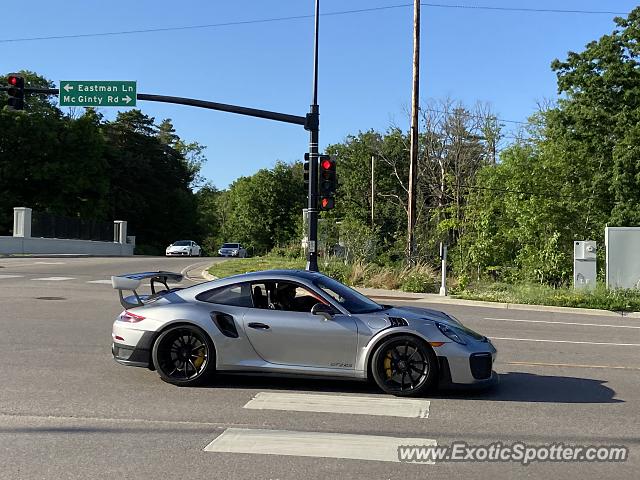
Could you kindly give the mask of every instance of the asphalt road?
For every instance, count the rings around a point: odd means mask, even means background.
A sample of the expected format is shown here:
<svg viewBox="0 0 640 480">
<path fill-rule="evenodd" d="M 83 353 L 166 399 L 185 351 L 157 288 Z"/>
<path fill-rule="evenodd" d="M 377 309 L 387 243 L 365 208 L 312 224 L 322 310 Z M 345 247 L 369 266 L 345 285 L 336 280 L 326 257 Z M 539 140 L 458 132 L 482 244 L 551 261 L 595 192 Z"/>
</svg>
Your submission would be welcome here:
<svg viewBox="0 0 640 480">
<path fill-rule="evenodd" d="M 0 258 L 0 479 L 65 478 L 198 478 L 317 479 L 510 478 L 638 478 L 640 463 L 640 319 L 454 306 L 441 307 L 468 325 L 493 339 L 499 351 L 497 366 L 502 381 L 496 389 L 485 392 L 439 392 L 430 396 L 429 418 L 409 418 L 397 416 L 248 409 L 243 407 L 259 393 L 318 393 L 331 397 L 356 396 L 365 402 L 386 397 L 369 384 L 343 381 L 324 381 L 224 376 L 204 388 L 179 388 L 163 383 L 153 371 L 117 365 L 110 356 L 111 323 L 121 309 L 115 292 L 105 281 L 114 274 L 161 269 L 186 272 L 186 283 L 203 281 L 198 274 L 215 259 L 133 257 L 127 258 Z M 526 466 L 515 463 L 438 463 L 431 465 L 315 457 L 210 452 L 203 449 L 229 428 L 325 433 L 339 437 L 346 434 L 435 440 L 441 446 L 458 440 L 476 444 L 524 442 L 528 444 L 624 445 L 630 448 L 630 459 L 623 463 L 537 463 Z"/>
</svg>

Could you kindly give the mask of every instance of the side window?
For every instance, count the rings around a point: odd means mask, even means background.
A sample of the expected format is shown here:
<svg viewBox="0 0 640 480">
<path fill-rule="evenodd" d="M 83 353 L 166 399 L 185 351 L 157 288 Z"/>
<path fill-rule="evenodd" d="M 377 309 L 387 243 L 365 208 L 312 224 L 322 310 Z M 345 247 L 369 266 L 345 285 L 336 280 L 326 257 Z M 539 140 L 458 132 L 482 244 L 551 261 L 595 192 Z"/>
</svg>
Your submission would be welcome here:
<svg viewBox="0 0 640 480">
<path fill-rule="evenodd" d="M 312 307 L 317 303 L 324 303 L 324 301 L 317 297 L 309 290 L 299 285 L 289 282 L 257 282 L 252 285 L 253 305 L 257 308 L 287 311 L 302 312 L 309 313 Z"/>
<path fill-rule="evenodd" d="M 202 293 L 195 298 L 200 301 L 224 305 L 243 307 L 253 307 L 251 295 L 251 285 L 248 283 L 243 283 L 239 284 L 235 284 L 210 290 Z"/>
</svg>

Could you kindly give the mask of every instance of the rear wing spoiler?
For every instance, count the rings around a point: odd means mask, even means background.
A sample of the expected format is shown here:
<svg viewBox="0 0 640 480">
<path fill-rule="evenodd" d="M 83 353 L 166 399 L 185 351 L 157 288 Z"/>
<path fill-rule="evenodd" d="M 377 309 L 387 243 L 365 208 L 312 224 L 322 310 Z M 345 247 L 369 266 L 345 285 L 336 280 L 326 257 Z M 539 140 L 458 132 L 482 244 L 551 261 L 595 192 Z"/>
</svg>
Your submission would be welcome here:
<svg viewBox="0 0 640 480">
<path fill-rule="evenodd" d="M 164 271 L 158 271 L 156 272 L 147 272 L 127 274 L 118 276 L 112 276 L 111 280 L 113 288 L 119 291 L 120 302 L 125 309 L 144 305 L 143 299 L 136 291 L 141 285 L 143 280 L 150 279 L 151 293 L 153 295 L 157 294 L 156 286 L 159 282 L 169 292 L 168 281 L 181 282 L 183 279 L 183 275 L 179 273 L 168 272 Z M 133 291 L 134 297 L 123 297 L 123 290 Z M 135 297 L 135 302 L 130 300 Z"/>
</svg>

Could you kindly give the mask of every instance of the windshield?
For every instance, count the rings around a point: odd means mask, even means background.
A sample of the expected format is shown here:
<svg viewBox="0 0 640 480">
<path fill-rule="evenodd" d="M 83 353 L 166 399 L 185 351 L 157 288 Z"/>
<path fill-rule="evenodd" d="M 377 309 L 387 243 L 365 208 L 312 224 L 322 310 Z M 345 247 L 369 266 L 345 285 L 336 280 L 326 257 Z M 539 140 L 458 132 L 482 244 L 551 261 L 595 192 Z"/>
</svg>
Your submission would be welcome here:
<svg viewBox="0 0 640 480">
<path fill-rule="evenodd" d="M 224 243 L 221 248 L 238 248 L 238 244 L 232 243 Z"/>
<path fill-rule="evenodd" d="M 190 241 L 177 241 L 173 243 L 173 246 L 188 246 L 190 245 Z"/>
<path fill-rule="evenodd" d="M 348 311 L 354 314 L 370 313 L 384 310 L 385 308 L 356 291 L 331 278 L 325 277 L 320 279 L 314 280 L 314 284 L 328 294 Z"/>
</svg>

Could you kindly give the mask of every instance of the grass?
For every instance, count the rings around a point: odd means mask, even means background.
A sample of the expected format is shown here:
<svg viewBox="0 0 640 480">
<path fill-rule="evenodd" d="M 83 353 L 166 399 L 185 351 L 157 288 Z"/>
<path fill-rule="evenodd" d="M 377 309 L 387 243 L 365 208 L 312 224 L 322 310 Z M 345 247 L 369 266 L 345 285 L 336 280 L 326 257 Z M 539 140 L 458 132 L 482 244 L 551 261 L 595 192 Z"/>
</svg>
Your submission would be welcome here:
<svg viewBox="0 0 640 480">
<path fill-rule="evenodd" d="M 238 274 L 261 270 L 280 269 L 304 269 L 306 265 L 305 259 L 277 257 L 276 256 L 270 257 L 256 257 L 239 259 L 235 259 L 218 263 L 212 266 L 209 270 L 210 274 L 220 278 Z"/>
<path fill-rule="evenodd" d="M 499 283 L 483 283 L 470 286 L 456 294 L 455 298 L 496 302 L 569 307 L 607 310 L 619 312 L 625 312 L 640 311 L 640 291 L 620 289 L 614 290 L 607 290 L 604 285 L 599 285 L 593 290 L 575 290 L 570 287 L 555 288 L 548 286 L 536 284 L 519 284 L 515 285 Z"/>
<path fill-rule="evenodd" d="M 392 290 L 399 289 L 410 292 L 432 293 L 436 291 L 437 276 L 434 270 L 425 265 L 420 265 L 410 268 L 398 266 L 381 266 L 373 264 L 355 263 L 347 266 L 341 259 L 319 259 L 320 270 L 325 274 L 348 285 L 360 287 L 388 289 Z M 301 258 L 293 258 L 274 255 L 268 255 L 263 257 L 256 257 L 223 262 L 214 265 L 209 269 L 209 273 L 219 278 L 253 271 L 275 269 L 305 269 L 306 261 Z"/>
<path fill-rule="evenodd" d="M 556 306 L 607 310 L 619 312 L 640 311 L 640 290 L 608 290 L 602 285 L 591 291 L 574 289 L 569 287 L 555 288 L 537 284 L 511 284 L 495 282 L 473 284 L 455 293 L 455 298 L 494 302 Z M 322 272 L 342 282 L 352 286 L 425 293 L 435 293 L 439 284 L 437 272 L 427 265 L 419 265 L 411 268 L 396 266 L 380 266 L 375 264 L 357 263 L 347 266 L 337 258 L 326 262 L 321 258 L 319 267 Z M 305 269 L 306 261 L 302 258 L 293 258 L 274 255 L 242 259 L 236 259 L 216 264 L 208 270 L 215 277 L 222 277 L 259 270 L 278 269 Z"/>
</svg>

